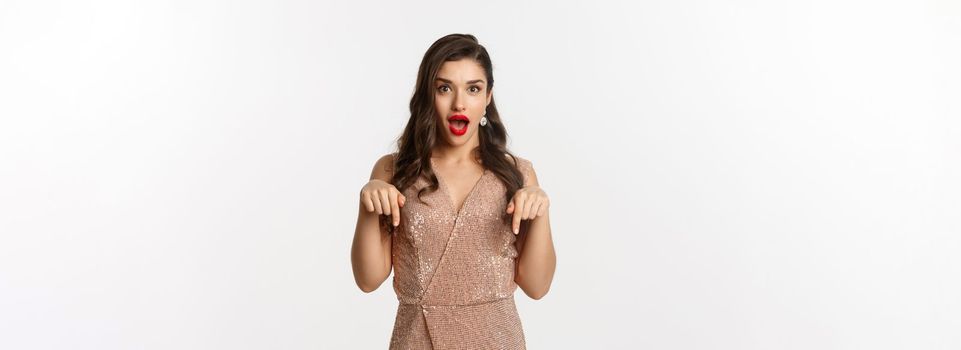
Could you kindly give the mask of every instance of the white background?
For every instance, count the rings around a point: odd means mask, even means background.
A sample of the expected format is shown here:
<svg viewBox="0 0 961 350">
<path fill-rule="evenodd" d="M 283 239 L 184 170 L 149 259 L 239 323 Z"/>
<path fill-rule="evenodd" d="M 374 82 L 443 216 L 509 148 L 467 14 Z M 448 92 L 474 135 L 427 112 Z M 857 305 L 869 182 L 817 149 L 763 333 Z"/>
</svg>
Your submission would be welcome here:
<svg viewBox="0 0 961 350">
<path fill-rule="evenodd" d="M 495 97 L 511 137 L 510 150 L 532 161 L 552 204 L 552 226 L 559 263 L 550 294 L 536 302 L 517 290 L 518 306 L 530 349 L 961 349 L 961 106 L 961 5 L 955 1 L 659 1 L 579 4 L 492 2 L 455 3 L 259 1 L 57 2 L 0 1 L 0 349 L 386 349 L 397 303 L 389 280 L 370 295 L 355 287 L 348 258 L 360 192 L 376 159 L 390 150 L 406 122 L 417 66 L 430 43 L 448 33 L 472 33 L 487 47 L 495 63 Z"/>
</svg>

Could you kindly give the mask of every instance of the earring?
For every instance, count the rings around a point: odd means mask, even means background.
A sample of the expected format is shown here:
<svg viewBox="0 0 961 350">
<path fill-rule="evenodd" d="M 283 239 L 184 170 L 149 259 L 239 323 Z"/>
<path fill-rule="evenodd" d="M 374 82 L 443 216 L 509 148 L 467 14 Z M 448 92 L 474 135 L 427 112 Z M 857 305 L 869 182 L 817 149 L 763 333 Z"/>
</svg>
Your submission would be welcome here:
<svg viewBox="0 0 961 350">
<path fill-rule="evenodd" d="M 486 117 L 486 112 L 485 114 L 479 122 L 481 126 L 486 126 L 488 123 L 488 119 Z"/>
</svg>

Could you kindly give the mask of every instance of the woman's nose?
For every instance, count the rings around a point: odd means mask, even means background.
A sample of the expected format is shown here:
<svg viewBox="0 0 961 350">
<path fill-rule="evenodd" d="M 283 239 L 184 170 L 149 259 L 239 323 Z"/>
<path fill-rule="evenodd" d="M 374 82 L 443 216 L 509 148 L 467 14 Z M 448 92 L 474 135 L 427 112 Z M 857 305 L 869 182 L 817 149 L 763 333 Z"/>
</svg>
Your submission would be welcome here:
<svg viewBox="0 0 961 350">
<path fill-rule="evenodd" d="M 456 110 L 463 110 L 464 106 L 462 94 L 458 92 L 459 93 L 455 93 L 455 95 L 453 103 L 453 108 Z"/>
</svg>

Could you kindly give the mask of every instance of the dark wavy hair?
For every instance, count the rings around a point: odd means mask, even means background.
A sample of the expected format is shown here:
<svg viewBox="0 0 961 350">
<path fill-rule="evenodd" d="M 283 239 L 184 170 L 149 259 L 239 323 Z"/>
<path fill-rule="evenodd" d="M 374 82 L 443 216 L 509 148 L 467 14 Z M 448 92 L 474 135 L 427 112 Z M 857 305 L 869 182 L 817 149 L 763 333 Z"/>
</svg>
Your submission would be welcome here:
<svg viewBox="0 0 961 350">
<path fill-rule="evenodd" d="M 414 92 L 409 104 L 410 116 L 402 135 L 397 139 L 398 155 L 395 159 L 393 176 L 391 182 L 398 190 L 403 191 L 410 186 L 423 174 L 431 184 L 417 192 L 418 201 L 426 191 L 433 192 L 439 190 L 439 182 L 431 167 L 431 152 L 437 141 L 438 125 L 434 102 L 435 98 L 433 84 L 443 63 L 467 58 L 475 61 L 483 67 L 486 75 L 488 93 L 492 93 L 494 82 L 492 62 L 485 47 L 472 34 L 449 34 L 435 41 L 429 48 L 424 55 L 419 68 Z M 498 112 L 492 95 L 491 102 L 485 107 L 488 124 L 479 128 L 479 146 L 473 150 L 476 158 L 480 160 L 484 167 L 499 178 L 507 189 L 505 201 L 509 201 L 517 190 L 523 187 L 523 177 L 517 166 L 517 158 L 506 148 L 507 133 Z"/>
</svg>

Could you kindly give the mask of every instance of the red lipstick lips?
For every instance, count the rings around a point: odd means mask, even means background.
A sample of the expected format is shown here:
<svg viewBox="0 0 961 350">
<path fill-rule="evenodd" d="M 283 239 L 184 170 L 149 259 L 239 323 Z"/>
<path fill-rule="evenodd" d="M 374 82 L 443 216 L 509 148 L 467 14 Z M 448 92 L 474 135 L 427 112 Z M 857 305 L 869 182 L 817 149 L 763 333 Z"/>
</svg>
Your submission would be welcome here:
<svg viewBox="0 0 961 350">
<path fill-rule="evenodd" d="M 468 128 L 469 122 L 469 118 L 463 115 L 457 114 L 459 115 L 454 115 L 448 118 L 449 126 L 450 131 L 456 136 L 460 136 L 465 134 Z"/>
</svg>

